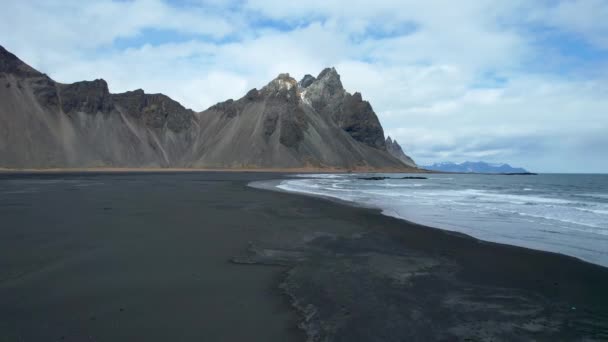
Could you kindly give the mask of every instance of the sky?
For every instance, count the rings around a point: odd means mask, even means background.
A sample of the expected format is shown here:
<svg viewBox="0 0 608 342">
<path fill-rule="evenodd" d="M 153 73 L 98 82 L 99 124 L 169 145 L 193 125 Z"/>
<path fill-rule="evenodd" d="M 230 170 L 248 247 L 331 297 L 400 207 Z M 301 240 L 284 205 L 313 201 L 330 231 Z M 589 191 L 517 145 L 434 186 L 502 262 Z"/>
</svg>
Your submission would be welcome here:
<svg viewBox="0 0 608 342">
<path fill-rule="evenodd" d="M 229 98 L 239 98 L 252 88 L 261 88 L 280 73 L 287 72 L 297 79 L 307 74 L 317 75 L 324 67 L 335 66 L 345 87 L 349 92 L 359 91 L 372 105 L 388 135 L 399 141 L 405 151 L 421 165 L 445 161 L 471 161 L 506 162 L 538 172 L 608 172 L 608 4 L 608 0 L 415 1 L 411 0 L 338 1 L 328 0 L 287 1 L 281 0 L 139 0 L 125 1 L 97 0 L 86 1 L 0 0 L 0 44 L 34 67 L 62 83 L 104 78 L 113 93 L 141 88 L 150 93 L 164 93 L 198 112 Z"/>
</svg>

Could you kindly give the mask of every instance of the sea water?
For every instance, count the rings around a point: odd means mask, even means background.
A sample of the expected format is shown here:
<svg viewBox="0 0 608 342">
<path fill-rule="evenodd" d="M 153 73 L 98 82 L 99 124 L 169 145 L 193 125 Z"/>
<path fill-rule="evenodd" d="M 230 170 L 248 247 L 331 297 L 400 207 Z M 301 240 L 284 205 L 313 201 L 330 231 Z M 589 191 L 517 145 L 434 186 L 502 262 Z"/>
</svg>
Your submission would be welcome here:
<svg viewBox="0 0 608 342">
<path fill-rule="evenodd" d="M 414 175 L 410 174 L 375 174 L 371 175 L 355 174 L 303 174 L 280 182 L 277 187 L 283 190 L 335 198 L 382 210 L 383 214 L 430 226 L 464 233 L 480 239 L 570 255 L 597 264 L 608 266 L 608 175 L 548 174 L 523 176 L 513 175 L 435 174 Z M 372 177 L 389 177 L 383 180 L 368 180 L 361 178 Z M 421 176 L 429 179 L 400 179 L 412 176 Z"/>
</svg>

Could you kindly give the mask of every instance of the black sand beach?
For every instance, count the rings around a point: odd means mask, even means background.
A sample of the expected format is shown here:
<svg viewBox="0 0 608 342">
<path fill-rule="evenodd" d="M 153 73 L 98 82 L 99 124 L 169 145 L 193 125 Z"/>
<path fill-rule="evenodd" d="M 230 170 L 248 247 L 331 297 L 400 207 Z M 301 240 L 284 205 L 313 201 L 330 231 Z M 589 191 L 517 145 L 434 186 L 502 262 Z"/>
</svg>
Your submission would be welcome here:
<svg viewBox="0 0 608 342">
<path fill-rule="evenodd" d="M 608 269 L 569 257 L 480 241 L 466 236 L 414 224 L 381 215 L 377 210 L 356 208 L 326 200 L 247 187 L 249 181 L 280 178 L 280 174 L 256 173 L 199 172 L 195 173 L 156 173 L 0 174 L 0 341 L 304 341 L 308 337 L 312 340 L 358 341 L 505 340 L 608 340 Z"/>
</svg>

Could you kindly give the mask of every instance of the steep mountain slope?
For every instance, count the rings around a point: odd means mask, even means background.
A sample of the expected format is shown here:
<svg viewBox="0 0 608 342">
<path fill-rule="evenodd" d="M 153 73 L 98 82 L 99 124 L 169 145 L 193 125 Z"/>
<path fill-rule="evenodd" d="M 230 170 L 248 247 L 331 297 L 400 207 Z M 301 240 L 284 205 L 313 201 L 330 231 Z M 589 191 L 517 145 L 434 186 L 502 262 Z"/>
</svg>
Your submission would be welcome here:
<svg viewBox="0 0 608 342">
<path fill-rule="evenodd" d="M 387 152 L 382 128 L 369 103 L 362 100 L 360 94 L 350 95 L 343 88 L 335 69 L 326 69 L 317 77 L 305 77 L 300 84 L 286 74 L 281 75 L 260 90 L 253 89 L 240 99 L 222 102 L 200 113 L 189 110 L 163 94 L 146 94 L 141 90 L 112 95 L 105 80 L 84 81 L 71 84 L 62 84 L 35 70 L 0 46 L 0 167 L 15 168 L 116 167 L 273 168 L 326 168 L 368 170 L 378 169 L 407 170 L 408 166 Z"/>
<path fill-rule="evenodd" d="M 397 140 L 392 140 L 390 136 L 386 138 L 386 148 L 389 153 L 393 156 L 400 160 L 405 164 L 411 167 L 412 167 L 416 168 L 417 166 L 413 159 L 404 153 L 401 146 L 398 144 Z"/>
<path fill-rule="evenodd" d="M 353 169 L 371 167 L 382 167 L 393 168 L 404 167 L 401 163 L 385 151 L 356 141 L 326 113 L 316 111 L 302 92 L 296 81 L 287 74 L 282 74 L 260 90 L 253 89 L 244 97 L 236 101 L 230 100 L 212 107 L 206 111 L 199 114 L 201 133 L 205 137 L 197 147 L 200 158 L 196 161 L 197 165 L 217 166 L 222 165 L 251 167 L 250 166 L 270 167 L 281 165 L 285 167 L 338 167 Z M 314 84 L 321 84 L 323 80 L 317 80 Z"/>
<path fill-rule="evenodd" d="M 384 150 L 385 146 L 384 133 L 381 125 L 369 102 L 362 100 L 361 94 L 357 92 L 353 95 L 345 91 L 341 82 L 340 77 L 334 68 L 327 68 L 322 71 L 316 79 L 310 75 L 306 75 L 300 83 L 302 87 L 302 96 L 303 100 L 319 113 L 326 116 L 332 117 L 336 124 L 351 135 L 354 139 L 367 145 L 375 148 Z"/>
</svg>

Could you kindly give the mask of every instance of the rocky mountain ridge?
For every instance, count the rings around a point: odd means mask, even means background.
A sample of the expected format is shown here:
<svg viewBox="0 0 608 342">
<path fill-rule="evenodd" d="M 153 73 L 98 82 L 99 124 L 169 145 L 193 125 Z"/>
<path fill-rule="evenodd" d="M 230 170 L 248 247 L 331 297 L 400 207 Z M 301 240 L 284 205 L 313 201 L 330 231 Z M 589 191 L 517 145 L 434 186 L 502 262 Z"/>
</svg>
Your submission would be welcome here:
<svg viewBox="0 0 608 342">
<path fill-rule="evenodd" d="M 402 148 L 396 140 L 392 140 L 390 136 L 388 136 L 385 143 L 387 151 L 392 155 L 403 162 L 405 164 L 416 169 L 418 167 L 412 158 L 405 154 Z"/>
<path fill-rule="evenodd" d="M 282 74 L 260 89 L 253 89 L 240 99 L 221 102 L 202 112 L 195 112 L 162 94 L 146 94 L 142 89 L 116 94 L 110 93 L 106 82 L 102 79 L 65 84 L 59 83 L 32 68 L 0 46 L 0 167 L 11 168 L 171 167 L 190 168 L 300 168 L 362 170 L 408 170 L 412 166 L 388 151 L 382 127 L 370 104 L 358 93 L 352 95 L 343 88 L 339 75 L 334 68 L 325 69 L 316 77 L 308 75 L 298 82 L 287 74 Z"/>
</svg>

